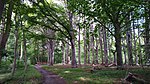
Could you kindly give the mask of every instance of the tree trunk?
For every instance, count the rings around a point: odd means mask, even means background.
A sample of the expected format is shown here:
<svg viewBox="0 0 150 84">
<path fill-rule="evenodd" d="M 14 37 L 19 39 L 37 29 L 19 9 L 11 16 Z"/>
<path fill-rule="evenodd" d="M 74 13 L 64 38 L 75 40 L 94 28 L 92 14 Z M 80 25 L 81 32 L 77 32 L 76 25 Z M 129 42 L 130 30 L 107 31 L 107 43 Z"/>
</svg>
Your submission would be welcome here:
<svg viewBox="0 0 150 84">
<path fill-rule="evenodd" d="M 124 64 L 127 64 L 127 60 L 126 53 L 125 42 L 125 38 L 122 39 L 123 47 L 124 59 Z"/>
<path fill-rule="evenodd" d="M 61 46 L 62 52 L 62 64 L 65 65 L 65 45 L 63 41 Z"/>
<path fill-rule="evenodd" d="M 45 43 L 44 45 L 44 39 L 42 39 L 42 57 L 46 58 L 45 57 L 45 51 L 44 47 Z M 42 59 L 42 62 L 46 62 L 45 58 L 43 61 Z"/>
<path fill-rule="evenodd" d="M 1 60 L 3 55 L 5 51 L 5 47 L 10 33 L 11 29 L 10 26 L 11 28 L 11 19 L 13 7 L 13 0 L 11 0 L 9 4 L 7 15 L 6 29 L 5 30 L 3 34 L 2 35 L 0 46 L 0 62 L 1 64 Z"/>
<path fill-rule="evenodd" d="M 76 37 L 74 37 L 73 26 L 72 21 L 73 15 L 70 10 L 69 12 L 68 16 L 69 14 L 70 27 L 70 32 L 69 32 L 71 36 L 70 40 L 72 52 L 72 61 L 71 62 L 72 68 L 76 68 L 77 66 L 76 58 L 75 51 L 75 42 L 74 38 Z"/>
<path fill-rule="evenodd" d="M 81 65 L 81 61 L 80 58 L 81 60 L 81 56 L 80 53 L 81 55 L 80 46 L 80 25 L 78 25 L 79 29 L 78 34 L 78 64 Z M 79 19 L 79 21 L 80 21 L 80 20 Z"/>
<path fill-rule="evenodd" d="M 88 57 L 88 64 L 92 63 L 89 61 L 91 61 L 90 58 L 91 54 L 90 51 L 91 53 L 90 46 L 91 48 L 90 44 L 90 40 L 88 40 L 88 42 L 87 46 L 88 48 L 87 49 L 88 53 L 87 51 Z M 89 30 L 88 28 L 87 34 L 88 32 L 87 36 L 88 34 L 87 38 L 88 37 L 87 39 L 90 39 Z"/>
<path fill-rule="evenodd" d="M 34 47 L 35 55 L 38 63 L 39 61 L 40 63 L 39 54 L 39 44 L 37 39 L 35 39 L 34 44 L 35 45 Z"/>
<path fill-rule="evenodd" d="M 99 28 L 99 38 L 100 48 L 100 52 L 101 50 L 100 54 L 102 62 L 103 65 L 104 63 L 104 61 L 103 58 L 104 60 L 103 55 L 103 48 L 102 44 L 103 46 L 102 42 L 103 44 L 102 37 L 103 39 L 101 32 L 101 28 Z"/>
<path fill-rule="evenodd" d="M 25 66 L 24 70 L 27 71 L 27 54 L 26 43 L 26 39 L 25 35 L 26 37 L 25 32 L 23 29 L 23 49 L 24 61 Z"/>
<path fill-rule="evenodd" d="M 20 60 L 22 60 L 23 54 L 23 42 L 21 40 L 20 47 L 21 45 L 20 54 Z"/>
<path fill-rule="evenodd" d="M 16 65 L 17 55 L 18 41 L 18 28 L 19 27 L 15 26 L 16 27 L 15 32 L 15 40 L 14 53 L 14 59 L 12 71 L 12 73 L 11 71 L 13 77 L 14 74 L 16 69 Z M 15 25 L 17 25 L 16 19 L 17 15 L 15 15 Z"/>
<path fill-rule="evenodd" d="M 133 33 L 134 43 L 134 47 L 133 51 L 134 49 L 135 62 L 136 65 L 139 65 L 138 62 L 137 50 L 136 45 L 137 47 L 136 43 L 136 39 L 135 26 L 134 21 L 135 23 L 134 19 L 132 24 L 133 28 Z"/>
<path fill-rule="evenodd" d="M 98 64 L 99 63 L 98 60 L 98 38 L 96 36 L 96 58 L 95 63 Z"/>
<path fill-rule="evenodd" d="M 125 23 L 128 23 L 126 27 L 128 30 L 126 33 L 127 40 L 127 44 L 128 54 L 128 63 L 131 67 L 133 65 L 133 61 L 132 48 L 132 31 L 130 23 L 127 22 L 130 21 L 130 16 L 128 16 L 126 20 L 128 21 Z"/>
<path fill-rule="evenodd" d="M 65 57 L 66 61 L 66 64 L 69 64 L 70 60 L 69 51 L 70 53 L 69 49 L 70 51 L 69 46 L 69 44 L 66 44 L 65 56 L 66 58 Z"/>
<path fill-rule="evenodd" d="M 149 34 L 150 30 L 150 7 L 148 6 L 149 7 L 145 7 L 145 16 L 146 14 L 145 19 L 145 58 L 146 60 L 150 59 L 150 32 Z M 148 1 L 147 4 L 150 4 L 150 1 Z"/>
<path fill-rule="evenodd" d="M 91 28 L 90 32 L 92 32 L 91 39 L 91 44 L 92 56 L 92 64 L 95 64 L 95 57 L 94 52 L 95 54 L 94 43 L 94 38 L 93 31 L 94 27 L 93 29 L 93 24 L 90 24 L 90 28 Z"/>
<path fill-rule="evenodd" d="M 90 42 L 88 42 L 88 64 L 90 64 Z"/>
<path fill-rule="evenodd" d="M 139 38 L 138 43 L 139 41 L 138 50 L 139 62 L 140 65 L 142 65 L 142 58 L 141 45 L 141 38 L 139 37 L 140 35 L 140 29 L 138 25 L 138 36 Z M 137 19 L 137 23 L 140 23 L 138 21 Z"/>
<path fill-rule="evenodd" d="M 54 43 L 52 39 L 49 39 L 48 44 L 48 64 L 49 66 L 53 66 L 54 62 Z"/>
<path fill-rule="evenodd" d="M 106 34 L 106 30 L 107 29 L 103 28 L 103 32 L 104 38 L 103 36 L 104 46 L 104 54 L 105 60 L 105 64 L 108 65 L 108 53 L 107 49 L 108 51 L 107 46 L 107 39 Z"/>
<path fill-rule="evenodd" d="M 72 68 L 77 68 L 77 65 L 75 53 L 75 44 L 73 39 L 69 41 L 71 41 L 72 54 L 72 61 L 71 62 Z"/>
<path fill-rule="evenodd" d="M 118 22 L 116 22 L 115 25 L 115 40 L 116 42 L 115 43 L 117 55 L 117 65 L 118 69 L 121 69 L 122 67 L 123 62 L 122 61 L 122 55 L 121 51 L 122 53 L 121 46 L 121 27 L 120 27 Z"/>
<path fill-rule="evenodd" d="M 86 28 L 84 28 L 84 64 L 87 64 L 87 45 L 86 32 Z"/>
</svg>

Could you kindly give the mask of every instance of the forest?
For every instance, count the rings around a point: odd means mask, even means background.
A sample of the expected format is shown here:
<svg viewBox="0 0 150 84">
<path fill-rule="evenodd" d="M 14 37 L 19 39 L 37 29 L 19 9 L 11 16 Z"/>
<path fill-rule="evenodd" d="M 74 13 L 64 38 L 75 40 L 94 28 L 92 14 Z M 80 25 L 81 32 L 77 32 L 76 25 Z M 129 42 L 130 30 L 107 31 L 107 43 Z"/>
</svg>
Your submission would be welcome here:
<svg viewBox="0 0 150 84">
<path fill-rule="evenodd" d="M 0 84 L 149 84 L 150 82 L 150 0 L 0 0 Z"/>
</svg>

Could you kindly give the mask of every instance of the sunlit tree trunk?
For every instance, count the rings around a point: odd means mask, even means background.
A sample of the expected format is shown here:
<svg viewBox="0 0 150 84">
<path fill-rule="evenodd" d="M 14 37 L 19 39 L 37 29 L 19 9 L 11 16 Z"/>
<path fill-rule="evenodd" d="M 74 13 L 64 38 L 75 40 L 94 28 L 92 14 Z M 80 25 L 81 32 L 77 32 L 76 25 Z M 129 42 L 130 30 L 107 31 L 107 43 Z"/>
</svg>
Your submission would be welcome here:
<svg viewBox="0 0 150 84">
<path fill-rule="evenodd" d="M 10 0 L 9 2 L 8 13 L 7 11 L 7 16 L 6 20 L 7 18 L 6 27 L 4 33 L 2 35 L 0 46 L 0 62 L 1 64 L 2 55 L 3 55 L 5 51 L 5 47 L 10 33 L 11 29 L 11 19 L 13 7 L 13 0 Z"/>
<path fill-rule="evenodd" d="M 133 48 L 134 52 L 133 51 L 135 58 L 135 64 L 138 65 L 139 65 L 138 62 L 137 50 L 136 45 L 137 47 L 136 42 L 136 37 L 135 28 L 135 24 L 133 23 L 135 23 L 134 19 L 132 23 L 133 29 L 133 34 L 134 46 L 134 50 Z"/>
<path fill-rule="evenodd" d="M 12 72 L 12 77 L 14 74 L 16 69 L 16 65 L 17 55 L 18 41 L 18 26 L 14 26 L 16 27 L 15 32 L 15 40 L 14 53 L 14 60 L 12 70 L 11 74 Z M 16 22 L 17 20 L 16 21 L 17 13 L 15 16 L 15 25 L 19 24 Z"/>
<path fill-rule="evenodd" d="M 20 60 L 22 60 L 23 56 L 23 42 L 21 40 L 20 45 L 21 48 L 20 49 Z"/>
</svg>

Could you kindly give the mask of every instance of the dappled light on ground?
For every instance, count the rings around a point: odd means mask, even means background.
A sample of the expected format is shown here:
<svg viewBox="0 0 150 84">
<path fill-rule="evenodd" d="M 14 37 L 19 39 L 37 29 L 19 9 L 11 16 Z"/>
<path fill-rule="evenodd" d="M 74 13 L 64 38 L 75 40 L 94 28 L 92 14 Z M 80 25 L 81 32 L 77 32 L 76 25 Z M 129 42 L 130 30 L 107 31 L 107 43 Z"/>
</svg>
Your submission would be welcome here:
<svg viewBox="0 0 150 84">
<path fill-rule="evenodd" d="M 91 79 L 90 78 L 80 77 L 78 78 L 82 81 L 91 81 Z"/>
<path fill-rule="evenodd" d="M 64 71 L 64 73 L 72 73 L 69 71 Z"/>
</svg>

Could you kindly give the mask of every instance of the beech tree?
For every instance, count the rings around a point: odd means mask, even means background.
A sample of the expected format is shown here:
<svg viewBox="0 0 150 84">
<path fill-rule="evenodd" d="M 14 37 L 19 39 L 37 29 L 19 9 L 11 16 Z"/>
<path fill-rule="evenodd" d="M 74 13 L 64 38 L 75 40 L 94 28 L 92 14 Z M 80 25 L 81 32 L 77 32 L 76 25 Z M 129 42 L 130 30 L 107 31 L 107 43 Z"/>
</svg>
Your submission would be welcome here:
<svg viewBox="0 0 150 84">
<path fill-rule="evenodd" d="M 5 51 L 6 44 L 11 30 L 11 19 L 13 8 L 13 4 L 14 6 L 13 1 L 14 0 L 10 0 L 8 9 L 7 14 L 7 16 L 6 21 L 7 19 L 6 23 L 6 27 L 2 30 L 4 30 L 1 35 L 0 46 L 0 64 L 1 62 L 2 56 L 4 55 Z M 1 17 L 1 16 L 0 15 L 0 17 Z"/>
</svg>

